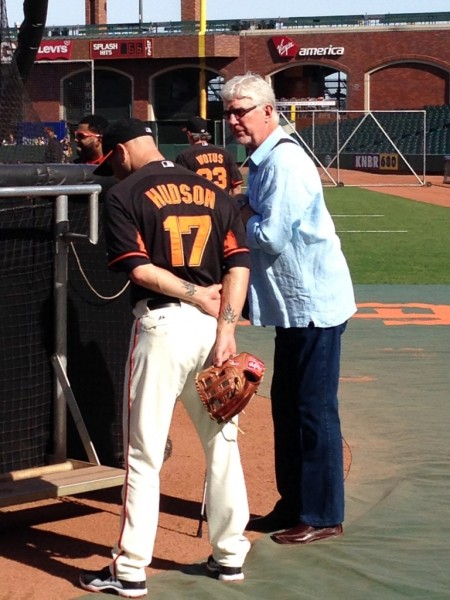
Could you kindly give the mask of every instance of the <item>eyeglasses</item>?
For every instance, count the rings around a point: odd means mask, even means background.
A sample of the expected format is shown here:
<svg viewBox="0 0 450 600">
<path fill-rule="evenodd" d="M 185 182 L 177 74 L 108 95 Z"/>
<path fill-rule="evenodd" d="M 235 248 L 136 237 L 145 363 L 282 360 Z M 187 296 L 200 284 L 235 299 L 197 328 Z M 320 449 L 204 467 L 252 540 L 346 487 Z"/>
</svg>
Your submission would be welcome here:
<svg viewBox="0 0 450 600">
<path fill-rule="evenodd" d="M 247 108 L 233 108 L 226 110 L 223 111 L 223 118 L 228 120 L 233 115 L 239 120 L 241 119 L 247 114 L 251 111 L 255 109 L 259 105 L 254 105 L 254 106 Z"/>
<path fill-rule="evenodd" d="M 80 140 L 92 137 L 99 138 L 101 137 L 101 135 L 87 132 L 77 131 L 74 135 L 75 140 Z"/>
</svg>

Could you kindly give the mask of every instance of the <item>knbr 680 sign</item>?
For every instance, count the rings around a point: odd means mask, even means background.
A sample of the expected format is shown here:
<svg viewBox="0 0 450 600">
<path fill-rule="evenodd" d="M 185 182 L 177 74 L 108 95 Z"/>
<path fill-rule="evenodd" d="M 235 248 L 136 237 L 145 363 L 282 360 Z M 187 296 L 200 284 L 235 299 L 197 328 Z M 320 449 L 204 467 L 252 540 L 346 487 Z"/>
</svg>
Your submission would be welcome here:
<svg viewBox="0 0 450 600">
<path fill-rule="evenodd" d="M 373 171 L 387 171 L 385 170 L 396 171 L 399 169 L 399 159 L 397 153 L 385 153 L 377 154 L 368 153 L 364 154 L 356 154 L 354 157 L 354 168 L 357 169 Z"/>
<path fill-rule="evenodd" d="M 381 153 L 380 156 L 380 170 L 398 170 L 399 161 L 398 160 L 398 154 L 394 153 Z"/>
</svg>

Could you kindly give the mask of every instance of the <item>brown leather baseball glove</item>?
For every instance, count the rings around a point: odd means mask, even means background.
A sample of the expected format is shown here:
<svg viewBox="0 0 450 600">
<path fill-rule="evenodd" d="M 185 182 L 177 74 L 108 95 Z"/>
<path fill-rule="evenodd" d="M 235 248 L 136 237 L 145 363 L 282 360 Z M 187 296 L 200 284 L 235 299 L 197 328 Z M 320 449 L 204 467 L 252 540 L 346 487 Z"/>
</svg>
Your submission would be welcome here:
<svg viewBox="0 0 450 600">
<path fill-rule="evenodd" d="M 228 422 L 243 410 L 256 392 L 264 374 L 265 366 L 260 359 L 246 352 L 242 352 L 230 358 L 219 367 L 213 365 L 203 370 L 196 375 L 196 389 L 211 418 L 219 423 Z"/>
</svg>

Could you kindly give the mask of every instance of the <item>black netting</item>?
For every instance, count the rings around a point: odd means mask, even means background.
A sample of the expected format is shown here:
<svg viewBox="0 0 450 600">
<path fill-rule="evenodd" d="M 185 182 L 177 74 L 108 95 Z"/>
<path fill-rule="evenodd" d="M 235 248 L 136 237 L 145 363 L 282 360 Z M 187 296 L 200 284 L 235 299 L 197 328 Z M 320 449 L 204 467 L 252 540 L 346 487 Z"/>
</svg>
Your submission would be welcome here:
<svg viewBox="0 0 450 600">
<path fill-rule="evenodd" d="M 54 351 L 54 310 L 53 301 L 54 253 L 54 198 L 1 198 L 2 188 L 79 182 L 93 183 L 92 170 L 84 166 L 66 165 L 57 170 L 44 167 L 0 166 L 0 338 L 2 342 L 0 353 L 0 473 L 46 464 L 53 451 L 53 372 L 50 359 Z M 127 291 L 117 295 L 126 283 L 124 278 L 107 270 L 101 214 L 103 204 L 100 200 L 99 244 L 95 246 L 86 241 L 76 241 L 69 253 L 68 284 L 68 376 L 90 435 L 102 463 L 113 466 L 122 466 L 121 408 L 124 368 L 132 319 Z M 87 196 L 69 197 L 69 223 L 71 232 L 88 233 Z M 68 411 L 68 458 L 86 460 L 86 455 Z"/>
<path fill-rule="evenodd" d="M 42 123 L 31 103 L 26 87 L 26 79 L 25 75 L 29 75 L 33 62 L 31 49 L 36 46 L 35 36 L 39 36 L 31 19 L 39 16 L 39 12 L 46 13 L 43 1 L 40 8 L 29 3 L 28 7 L 31 20 L 26 20 L 27 25 L 19 30 L 19 35 L 12 37 L 9 30 L 5 0 L 0 0 L 0 163 L 11 164 L 65 162 L 63 139 L 66 131 L 54 131 L 56 135 L 51 137 L 47 131 L 49 126 L 55 130 L 55 124 L 48 124 Z M 18 59 L 23 72 L 19 72 Z M 19 54 L 18 53 L 18 40 L 20 39 Z"/>
<path fill-rule="evenodd" d="M 52 407 L 51 402 L 52 378 L 49 362 L 49 335 L 52 329 L 50 304 L 52 296 L 52 225 L 53 205 L 45 200 L 22 199 L 18 200 L 0 199 L 0 337 L 1 341 L 0 356 L 0 472 L 45 464 L 50 436 Z"/>
<path fill-rule="evenodd" d="M 68 345 L 68 374 L 79 406 L 89 431 L 95 436 L 95 447 L 104 464 L 121 465 L 121 397 L 125 362 L 132 319 L 128 290 L 115 299 L 103 299 L 114 297 L 126 284 L 125 278 L 107 271 L 102 222 L 102 203 L 100 203 L 100 220 L 99 245 L 93 246 L 87 242 L 76 243 L 69 257 Z M 86 203 L 73 199 L 69 204 L 71 231 L 87 232 L 87 218 Z M 74 453 L 80 446 L 78 434 L 72 430 L 73 435 L 69 436 L 69 445 Z M 88 280 L 89 285 L 83 276 L 82 271 Z"/>
</svg>

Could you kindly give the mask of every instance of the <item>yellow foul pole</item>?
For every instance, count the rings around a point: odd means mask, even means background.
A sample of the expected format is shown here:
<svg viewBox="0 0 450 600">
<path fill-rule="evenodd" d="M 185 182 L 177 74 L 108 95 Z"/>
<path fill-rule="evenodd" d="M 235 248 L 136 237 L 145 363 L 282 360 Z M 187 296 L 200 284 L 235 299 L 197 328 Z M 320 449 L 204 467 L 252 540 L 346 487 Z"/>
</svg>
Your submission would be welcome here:
<svg viewBox="0 0 450 600">
<path fill-rule="evenodd" d="M 201 0 L 200 7 L 200 25 L 198 45 L 198 51 L 200 68 L 199 85 L 199 98 L 200 116 L 203 118 L 207 118 L 207 107 L 206 72 L 205 60 L 206 54 L 206 0 Z"/>
</svg>

